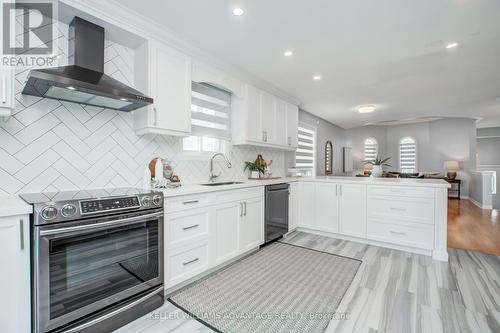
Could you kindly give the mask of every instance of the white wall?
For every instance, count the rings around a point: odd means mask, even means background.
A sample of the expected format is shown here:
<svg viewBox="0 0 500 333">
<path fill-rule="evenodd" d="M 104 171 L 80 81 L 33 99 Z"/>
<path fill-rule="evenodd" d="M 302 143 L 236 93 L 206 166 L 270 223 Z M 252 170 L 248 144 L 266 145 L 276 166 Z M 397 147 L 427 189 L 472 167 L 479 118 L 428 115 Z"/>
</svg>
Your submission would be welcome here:
<svg viewBox="0 0 500 333">
<path fill-rule="evenodd" d="M 326 141 L 330 140 L 333 144 L 333 173 L 338 175 L 343 173 L 343 169 L 342 148 L 350 145 L 347 139 L 345 130 L 305 111 L 301 110 L 299 112 L 299 121 L 315 128 L 316 128 L 316 175 L 320 176 L 325 175 L 325 157 L 324 150 Z M 285 164 L 289 167 L 294 166 L 294 161 L 295 153 L 287 153 L 285 159 Z"/>
<path fill-rule="evenodd" d="M 390 163 L 393 167 L 386 170 L 398 170 L 399 166 L 398 156 L 399 148 L 399 141 L 402 137 L 409 136 L 415 139 L 417 143 L 417 169 L 421 172 L 440 172 L 444 174 L 443 163 L 447 160 L 460 160 L 462 170 L 459 173 L 459 178 L 463 179 L 462 188 L 463 196 L 467 196 L 470 171 L 475 170 L 476 143 L 475 136 L 475 121 L 471 119 L 457 118 L 449 118 L 430 122 L 388 126 L 366 126 L 347 130 L 347 135 L 353 147 L 353 156 L 356 168 L 361 169 L 361 162 L 364 157 L 364 140 L 369 137 L 375 137 L 379 144 L 379 156 L 384 157 L 391 157 Z"/>
</svg>

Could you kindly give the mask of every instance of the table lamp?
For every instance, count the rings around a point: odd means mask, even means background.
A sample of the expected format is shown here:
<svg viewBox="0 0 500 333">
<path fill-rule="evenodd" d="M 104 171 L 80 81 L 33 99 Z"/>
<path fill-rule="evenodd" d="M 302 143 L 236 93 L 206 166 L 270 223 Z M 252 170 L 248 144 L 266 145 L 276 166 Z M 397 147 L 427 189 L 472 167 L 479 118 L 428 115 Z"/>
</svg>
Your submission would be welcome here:
<svg viewBox="0 0 500 333">
<path fill-rule="evenodd" d="M 455 179 L 457 175 L 457 171 L 460 170 L 459 163 L 458 161 L 445 161 L 444 164 L 444 168 L 447 172 L 447 176 L 450 180 L 454 180 Z"/>
</svg>

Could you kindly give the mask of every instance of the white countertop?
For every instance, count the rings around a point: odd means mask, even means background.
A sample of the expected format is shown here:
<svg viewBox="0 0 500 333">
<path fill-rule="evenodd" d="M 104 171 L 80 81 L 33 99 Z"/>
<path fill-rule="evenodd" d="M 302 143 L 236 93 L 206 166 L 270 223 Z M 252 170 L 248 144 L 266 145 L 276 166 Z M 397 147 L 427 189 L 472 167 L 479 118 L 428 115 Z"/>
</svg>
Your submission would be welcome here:
<svg viewBox="0 0 500 333">
<path fill-rule="evenodd" d="M 14 216 L 19 215 L 32 214 L 32 206 L 28 204 L 18 196 L 7 196 L 5 197 L 0 197 L 0 217 Z"/>
<path fill-rule="evenodd" d="M 259 180 L 241 180 L 242 184 L 237 184 L 214 186 L 207 186 L 199 184 L 192 184 L 184 185 L 178 188 L 174 189 L 163 189 L 162 191 L 165 197 L 173 197 L 177 196 L 220 191 L 227 190 L 240 189 L 261 186 L 283 183 L 288 183 L 298 181 L 298 178 L 294 177 L 290 177 L 288 178 L 271 179 Z"/>
<path fill-rule="evenodd" d="M 422 178 L 386 178 L 378 177 L 374 178 L 370 177 L 355 177 L 333 176 L 316 176 L 318 177 L 300 178 L 300 182 L 331 182 L 348 183 L 372 185 L 401 186 L 433 187 L 434 188 L 448 188 L 452 186 L 449 183 L 442 179 Z"/>
</svg>

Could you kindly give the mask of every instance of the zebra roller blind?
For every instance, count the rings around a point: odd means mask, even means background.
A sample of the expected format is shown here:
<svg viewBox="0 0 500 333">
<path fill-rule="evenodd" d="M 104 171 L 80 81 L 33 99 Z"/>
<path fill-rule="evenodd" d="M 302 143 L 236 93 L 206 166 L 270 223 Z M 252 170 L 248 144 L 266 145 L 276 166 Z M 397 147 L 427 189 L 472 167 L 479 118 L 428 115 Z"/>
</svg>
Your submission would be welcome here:
<svg viewBox="0 0 500 333">
<path fill-rule="evenodd" d="M 414 139 L 409 137 L 405 137 L 400 140 L 399 149 L 400 170 L 404 173 L 412 173 L 416 172 L 416 143 Z"/>
<path fill-rule="evenodd" d="M 191 115 L 192 135 L 197 136 L 207 137 L 230 140 L 230 116 L 231 94 L 227 92 L 207 84 L 192 82 L 192 88 Z"/>
</svg>

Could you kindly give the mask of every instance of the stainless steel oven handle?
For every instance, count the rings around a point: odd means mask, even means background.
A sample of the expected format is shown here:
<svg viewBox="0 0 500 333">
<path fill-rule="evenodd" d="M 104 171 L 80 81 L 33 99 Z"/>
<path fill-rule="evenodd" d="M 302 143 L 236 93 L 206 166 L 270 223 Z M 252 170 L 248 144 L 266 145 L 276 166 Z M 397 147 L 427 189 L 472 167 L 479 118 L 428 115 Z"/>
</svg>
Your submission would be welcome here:
<svg viewBox="0 0 500 333">
<path fill-rule="evenodd" d="M 54 235 L 79 231 L 98 229 L 102 229 L 104 227 L 115 226 L 125 224 L 129 224 L 132 222 L 136 222 L 146 220 L 150 218 L 160 217 L 165 214 L 162 212 L 158 212 L 156 213 L 148 214 L 130 218 L 126 218 L 118 220 L 109 221 L 105 222 L 86 225 L 82 225 L 71 227 L 43 230 L 40 231 L 40 236 Z"/>
<path fill-rule="evenodd" d="M 156 295 L 165 288 L 161 286 L 143 297 L 132 302 L 120 308 L 106 314 L 100 317 L 94 319 L 83 324 L 69 329 L 64 331 L 66 333 L 71 333 L 78 332 L 82 330 L 98 323 L 116 315 L 122 312 L 126 311 L 135 306 L 152 297 Z"/>
</svg>

